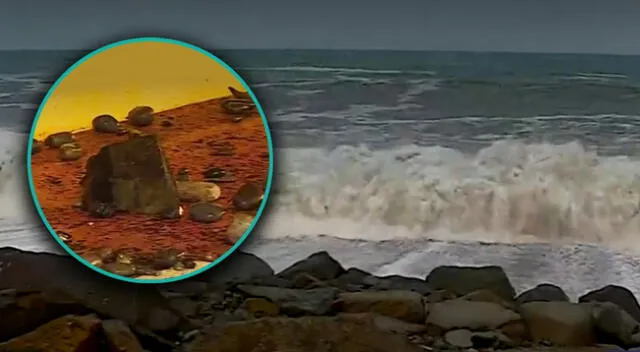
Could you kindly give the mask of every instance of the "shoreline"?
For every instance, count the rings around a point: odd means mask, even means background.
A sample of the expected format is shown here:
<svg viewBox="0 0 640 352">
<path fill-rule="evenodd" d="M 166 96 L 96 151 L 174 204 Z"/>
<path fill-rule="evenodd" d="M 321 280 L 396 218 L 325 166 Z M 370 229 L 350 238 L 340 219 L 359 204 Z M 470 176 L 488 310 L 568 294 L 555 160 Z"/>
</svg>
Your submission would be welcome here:
<svg viewBox="0 0 640 352">
<path fill-rule="evenodd" d="M 574 300 L 569 299 L 560 286 L 543 283 L 517 293 L 505 272 L 499 266 L 437 266 L 426 277 L 376 276 L 360 269 L 344 267 L 326 252 L 317 252 L 276 272 L 260 258 L 244 252 L 236 252 L 217 267 L 189 279 L 169 284 L 132 286 L 87 270 L 67 256 L 31 253 L 11 248 L 0 248 L 0 292 L 11 304 L 0 307 L 3 316 L 25 316 L 21 324 L 0 328 L 0 349 L 17 350 L 28 342 L 41 343 L 42 335 L 59 325 L 91 322 L 90 326 L 101 325 L 104 334 L 95 334 L 79 327 L 80 333 L 70 337 L 62 333 L 47 342 L 56 346 L 83 343 L 121 344 L 124 340 L 115 338 L 107 322 L 118 321 L 120 328 L 138 347 L 127 351 L 187 352 L 208 351 L 265 351 L 259 344 L 287 347 L 297 346 L 303 350 L 330 351 L 337 347 L 358 346 L 368 351 L 468 351 L 472 348 L 483 351 L 611 351 L 640 346 L 640 334 L 635 333 L 640 326 L 640 306 L 634 296 L 624 287 L 613 285 L 593 289 Z M 30 300 L 46 307 L 59 307 L 57 313 L 43 318 L 30 310 L 36 308 L 24 300 Z M 255 343 L 246 344 L 246 336 L 257 336 Z M 319 339 L 328 343 L 323 347 L 316 344 Z M 55 277 L 57 280 L 42 280 L 41 277 Z M 87 309 L 99 315 L 87 315 Z"/>
</svg>

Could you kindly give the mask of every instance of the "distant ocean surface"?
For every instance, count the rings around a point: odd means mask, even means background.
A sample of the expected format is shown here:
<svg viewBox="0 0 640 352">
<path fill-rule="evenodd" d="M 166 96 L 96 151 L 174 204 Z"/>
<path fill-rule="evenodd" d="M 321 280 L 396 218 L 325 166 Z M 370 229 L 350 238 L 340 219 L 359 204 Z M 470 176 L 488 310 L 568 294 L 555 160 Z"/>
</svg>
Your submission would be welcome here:
<svg viewBox="0 0 640 352">
<path fill-rule="evenodd" d="M 247 79 L 266 111 L 277 151 L 275 184 L 266 215 L 244 249 L 256 253 L 278 269 L 323 248 L 343 263 L 381 274 L 426 275 L 433 267 L 444 264 L 503 265 L 520 291 L 543 281 L 558 284 L 574 296 L 609 283 L 622 284 L 640 295 L 640 56 L 627 56 L 436 52 L 245 50 L 216 53 Z M 59 251 L 34 215 L 24 179 L 25 138 L 38 104 L 49 85 L 84 52 L 16 51 L 0 53 L 0 157 L 3 163 L 0 173 L 0 244 L 38 251 Z"/>
</svg>

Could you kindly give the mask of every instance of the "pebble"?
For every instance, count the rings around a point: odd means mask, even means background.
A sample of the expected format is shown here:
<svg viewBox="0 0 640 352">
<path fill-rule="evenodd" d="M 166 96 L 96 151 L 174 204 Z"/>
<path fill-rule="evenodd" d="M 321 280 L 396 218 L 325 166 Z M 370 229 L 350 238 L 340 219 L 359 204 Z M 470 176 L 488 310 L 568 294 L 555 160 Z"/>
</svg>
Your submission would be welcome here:
<svg viewBox="0 0 640 352">
<path fill-rule="evenodd" d="M 234 243 L 238 241 L 245 233 L 249 228 L 254 220 L 254 216 L 250 214 L 239 213 L 234 216 L 234 218 L 232 222 L 227 229 L 226 235 L 229 240 Z"/>
<path fill-rule="evenodd" d="M 197 222 L 207 223 L 211 223 L 220 220 L 225 212 L 223 208 L 217 205 L 209 203 L 203 202 L 193 204 L 190 208 L 189 213 L 190 219 Z"/>
<path fill-rule="evenodd" d="M 153 115 L 154 111 L 152 107 L 146 106 L 139 106 L 132 109 L 128 114 L 127 119 L 131 125 L 139 127 L 150 126 L 153 122 Z"/>
<path fill-rule="evenodd" d="M 94 130 L 99 133 L 107 133 L 116 134 L 120 129 L 118 121 L 114 117 L 110 115 L 104 114 L 105 115 L 100 115 L 96 117 L 92 120 L 92 126 Z"/>
<path fill-rule="evenodd" d="M 241 187 L 233 197 L 233 203 L 236 208 L 240 210 L 253 210 L 259 207 L 264 197 L 263 191 L 256 185 L 251 183 L 247 183 Z"/>
<path fill-rule="evenodd" d="M 72 161 L 80 159 L 84 153 L 81 147 L 77 143 L 71 142 L 73 143 L 68 143 L 64 144 L 59 147 L 58 156 L 61 161 Z"/>
<path fill-rule="evenodd" d="M 76 141 L 75 140 L 73 136 L 70 132 L 60 132 L 49 135 L 45 140 L 45 145 L 52 148 L 58 148 L 63 145 L 68 143 L 72 143 Z"/>
</svg>

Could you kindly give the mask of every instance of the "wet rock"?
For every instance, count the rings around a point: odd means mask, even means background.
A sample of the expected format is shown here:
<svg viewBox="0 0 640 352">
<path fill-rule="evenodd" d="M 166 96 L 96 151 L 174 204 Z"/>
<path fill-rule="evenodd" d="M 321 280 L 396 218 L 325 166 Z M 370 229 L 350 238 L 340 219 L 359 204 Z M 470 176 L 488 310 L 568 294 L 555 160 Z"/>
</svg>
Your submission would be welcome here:
<svg viewBox="0 0 640 352">
<path fill-rule="evenodd" d="M 221 191 L 220 187 L 212 183 L 196 181 L 177 181 L 176 184 L 177 191 L 182 202 L 211 202 L 216 200 L 220 197 Z"/>
<path fill-rule="evenodd" d="M 233 197 L 233 203 L 236 208 L 240 210 L 252 210 L 257 209 L 260 205 L 264 197 L 263 190 L 254 184 L 248 183 L 241 187 Z"/>
<path fill-rule="evenodd" d="M 503 269 L 497 266 L 470 267 L 454 266 L 440 266 L 431 271 L 426 280 L 427 284 L 434 289 L 439 290 L 445 290 L 460 296 L 476 291 L 484 289 L 491 291 L 503 299 L 511 301 L 515 296 L 515 291 Z"/>
<path fill-rule="evenodd" d="M 32 142 L 32 148 L 31 153 L 32 155 L 36 154 L 40 152 L 44 149 L 42 142 L 36 139 L 33 139 Z"/>
<path fill-rule="evenodd" d="M 159 144 L 156 136 L 145 136 L 113 144 L 102 147 L 99 153 L 88 159 L 86 176 L 83 180 L 83 204 L 85 208 L 90 209 L 101 203 L 112 204 L 116 210 L 158 216 L 162 216 L 168 212 L 178 213 L 180 202 L 173 178 L 168 169 L 164 153 Z"/>
<path fill-rule="evenodd" d="M 363 278 L 362 283 L 372 289 L 377 290 L 400 290 L 413 291 L 425 295 L 432 291 L 431 287 L 423 280 L 416 278 L 403 277 L 398 275 L 391 275 L 382 277 L 370 276 Z"/>
<path fill-rule="evenodd" d="M 255 217 L 251 214 L 239 213 L 237 215 L 236 213 L 232 222 L 229 226 L 226 231 L 226 236 L 231 242 L 236 243 L 245 233 L 249 228 L 253 222 Z"/>
<path fill-rule="evenodd" d="M 344 290 L 349 290 L 349 288 L 360 288 L 364 287 L 363 281 L 368 278 L 373 276 L 371 274 L 359 269 L 355 268 L 350 268 L 336 278 L 329 281 L 328 283 L 333 286 L 340 288 Z"/>
<path fill-rule="evenodd" d="M 100 321 L 96 316 L 89 315 L 80 317 L 72 316 L 65 316 L 44 324 L 35 330 L 21 336 L 0 344 L 0 351 L 7 352 L 48 351 L 75 351 L 82 352 L 97 351 L 99 347 L 99 340 L 98 336 L 100 329 Z"/>
<path fill-rule="evenodd" d="M 520 316 L 515 312 L 495 303 L 485 302 L 477 302 L 462 300 L 451 300 L 447 301 L 428 304 L 427 315 L 426 323 L 445 331 L 456 329 L 483 330 L 493 330 L 508 323 L 521 320 Z"/>
<path fill-rule="evenodd" d="M 424 306 L 422 302 L 422 296 L 418 293 L 410 291 L 387 291 L 377 292 L 371 291 L 369 292 L 361 292 L 343 293 L 339 294 L 336 304 L 336 308 L 343 312 L 350 313 L 362 313 L 369 312 L 391 317 L 401 320 L 413 323 L 422 323 L 425 318 L 425 313 Z"/>
<path fill-rule="evenodd" d="M 132 126 L 143 127 L 148 126 L 152 124 L 154 119 L 154 111 L 152 107 L 146 106 L 139 106 L 132 109 L 128 114 L 127 119 Z"/>
<path fill-rule="evenodd" d="M 300 273 L 307 273 L 317 278 L 317 279 L 325 281 L 333 279 L 345 273 L 345 271 L 341 264 L 333 258 L 326 251 L 322 251 L 313 254 L 306 258 L 295 263 L 278 274 L 279 277 L 292 280 Z"/>
<path fill-rule="evenodd" d="M 101 324 L 105 339 L 111 351 L 141 352 L 143 352 L 143 349 L 136 337 L 125 322 L 114 319 L 102 321 Z"/>
<path fill-rule="evenodd" d="M 189 218 L 194 221 L 204 223 L 212 223 L 220 220 L 225 212 L 223 208 L 218 205 L 213 204 L 209 203 L 201 202 L 192 205 L 189 210 Z"/>
<path fill-rule="evenodd" d="M 594 334 L 594 328 L 590 309 L 581 304 L 566 302 L 529 302 L 520 306 L 520 312 L 528 327 L 532 338 L 534 342 L 546 341 L 558 346 L 588 346 L 593 344 L 596 340 Z"/>
<path fill-rule="evenodd" d="M 334 288 L 320 288 L 308 290 L 301 290 L 272 287 L 249 285 L 239 285 L 237 288 L 240 292 L 250 297 L 265 298 L 278 305 L 280 309 L 283 313 L 291 316 L 310 315 L 322 315 L 326 314 L 330 311 L 339 291 Z"/>
<path fill-rule="evenodd" d="M 58 158 L 62 161 L 72 161 L 80 159 L 84 153 L 82 148 L 76 143 L 68 143 L 60 146 L 58 152 Z"/>
<path fill-rule="evenodd" d="M 579 302 L 610 302 L 619 306 L 632 316 L 636 321 L 640 321 L 640 306 L 631 291 L 623 287 L 615 285 L 609 285 L 600 289 L 587 293 L 579 298 Z"/>
<path fill-rule="evenodd" d="M 281 351 L 349 351 L 386 352 L 390 351 L 401 352 L 418 352 L 422 350 L 411 344 L 403 337 L 378 329 L 372 320 L 367 320 L 345 316 L 333 317 L 270 318 L 240 322 L 234 322 L 211 328 L 203 332 L 187 349 L 191 352 L 253 351 L 266 350 L 264 346 L 269 346 L 268 350 Z"/>
<path fill-rule="evenodd" d="M 197 279 L 211 283 L 213 285 L 226 285 L 234 283 L 242 283 L 251 282 L 259 279 L 272 277 L 274 273 L 273 269 L 263 260 L 252 254 L 236 251 L 224 261 L 218 265 L 197 276 Z"/>
<path fill-rule="evenodd" d="M 247 301 L 246 299 L 240 308 L 249 313 L 254 317 L 258 318 L 265 317 L 270 317 L 277 316 L 280 312 L 279 307 L 275 304 L 263 298 L 248 298 Z"/>
<path fill-rule="evenodd" d="M 450 345 L 461 348 L 469 348 L 473 347 L 472 336 L 473 336 L 472 332 L 466 329 L 455 329 L 457 330 L 452 330 L 448 332 L 444 335 L 444 340 Z"/>
<path fill-rule="evenodd" d="M 568 302 L 569 298 L 563 290 L 559 287 L 555 285 L 549 284 L 540 284 L 535 287 L 520 294 L 516 299 L 516 303 L 523 304 L 529 302 L 546 302 L 561 301 Z"/>
<path fill-rule="evenodd" d="M 45 140 L 45 145 L 51 148 L 58 148 L 63 145 L 76 142 L 71 132 L 59 132 L 49 135 Z"/>
<path fill-rule="evenodd" d="M 599 343 L 612 344 L 622 346 L 626 348 L 640 345 L 640 335 L 634 336 L 640 332 L 640 323 L 633 318 L 630 314 L 617 305 L 610 302 L 592 302 L 586 304 L 591 307 L 591 312 L 595 326 L 596 332 L 596 338 Z"/>
<path fill-rule="evenodd" d="M 100 115 L 96 117 L 92 120 L 92 124 L 93 130 L 99 133 L 103 133 L 116 134 L 120 128 L 117 120 L 113 116 L 105 114 L 106 115 Z"/>
</svg>

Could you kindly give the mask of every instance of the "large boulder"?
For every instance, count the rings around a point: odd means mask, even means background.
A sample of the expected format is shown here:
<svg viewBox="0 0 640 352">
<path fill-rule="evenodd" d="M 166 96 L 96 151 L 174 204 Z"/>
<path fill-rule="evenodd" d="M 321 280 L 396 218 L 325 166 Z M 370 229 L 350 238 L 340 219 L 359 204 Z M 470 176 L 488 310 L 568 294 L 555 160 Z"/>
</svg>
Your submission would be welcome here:
<svg viewBox="0 0 640 352">
<path fill-rule="evenodd" d="M 599 343 L 613 344 L 626 347 L 640 346 L 640 341 L 638 333 L 640 332 L 640 323 L 635 320 L 630 314 L 617 305 L 609 302 L 593 302 L 585 304 L 590 306 L 596 331 L 596 338 Z"/>
<path fill-rule="evenodd" d="M 100 320 L 93 316 L 90 315 L 86 316 L 65 316 L 52 321 L 41 326 L 33 331 L 0 344 L 0 352 L 55 351 L 91 352 L 99 350 L 99 344 Z"/>
<path fill-rule="evenodd" d="M 349 292 L 340 294 L 336 303 L 337 309 L 347 313 L 362 313 L 371 312 L 409 322 L 414 323 L 424 323 L 425 315 L 424 305 L 422 301 L 422 296 L 418 293 L 410 291 L 386 291 L 378 292 L 372 291 L 370 292 Z"/>
<path fill-rule="evenodd" d="M 177 217 L 179 213 L 180 202 L 179 195 L 177 190 L 162 149 L 156 136 L 148 135 L 134 138 L 105 146 L 95 155 L 89 158 L 85 177 L 83 181 L 83 206 L 91 212 L 100 209 L 106 205 L 111 206 L 115 210 L 167 217 Z"/>
<path fill-rule="evenodd" d="M 577 303 L 563 302 L 529 302 L 520 306 L 520 312 L 528 327 L 530 335 L 534 342 L 546 341 L 559 346 L 588 346 L 596 343 L 595 332 L 590 308 Z"/>
<path fill-rule="evenodd" d="M 235 250 L 225 261 L 195 277 L 193 279 L 206 282 L 214 286 L 224 286 L 236 283 L 255 283 L 262 279 L 274 277 L 274 270 L 262 259 L 252 254 Z"/>
<path fill-rule="evenodd" d="M 432 270 L 428 275 L 426 279 L 427 284 L 432 288 L 436 290 L 443 290 L 462 296 L 475 291 L 482 290 L 489 290 L 505 300 L 512 300 L 515 296 L 515 291 L 509 279 L 504 271 L 501 267 L 495 266 L 470 267 L 468 266 L 441 266 Z"/>
<path fill-rule="evenodd" d="M 340 263 L 330 256 L 330 255 L 325 251 L 315 253 L 304 259 L 295 263 L 278 274 L 279 277 L 292 280 L 299 274 L 309 274 L 316 278 L 316 279 L 325 281 L 333 279 L 343 274 L 345 270 Z"/>
<path fill-rule="evenodd" d="M 632 316 L 636 321 L 640 321 L 640 306 L 638 302 L 631 291 L 621 286 L 613 285 L 609 285 L 600 289 L 587 293 L 579 298 L 579 302 L 610 302 L 619 306 Z"/>
<path fill-rule="evenodd" d="M 427 310 L 427 315 L 426 323 L 443 331 L 447 331 L 455 329 L 482 330 L 491 330 L 499 328 L 507 324 L 517 322 L 521 320 L 520 315 L 513 311 L 499 304 L 489 302 L 471 301 L 457 299 L 429 304 Z"/>
<path fill-rule="evenodd" d="M 515 299 L 518 304 L 523 304 L 529 302 L 546 302 L 561 301 L 568 302 L 569 298 L 563 290 L 559 287 L 555 285 L 549 284 L 539 284 L 537 286 L 522 293 Z"/>
<path fill-rule="evenodd" d="M 292 316 L 309 315 L 323 315 L 329 313 L 338 294 L 338 290 L 334 288 L 320 288 L 305 290 L 249 285 L 240 285 L 236 288 L 245 295 L 251 297 L 258 297 L 265 298 L 278 305 L 281 312 Z"/>
<path fill-rule="evenodd" d="M 417 352 L 423 350 L 418 347 L 409 343 L 405 337 L 379 329 L 372 319 L 363 319 L 359 317 L 340 316 L 336 317 L 269 318 L 248 321 L 228 323 L 220 327 L 214 327 L 206 331 L 191 344 L 185 348 L 187 352 L 207 352 L 240 351 L 249 352 L 272 351 L 292 351 L 383 352 L 393 351 L 398 352 Z"/>
</svg>

